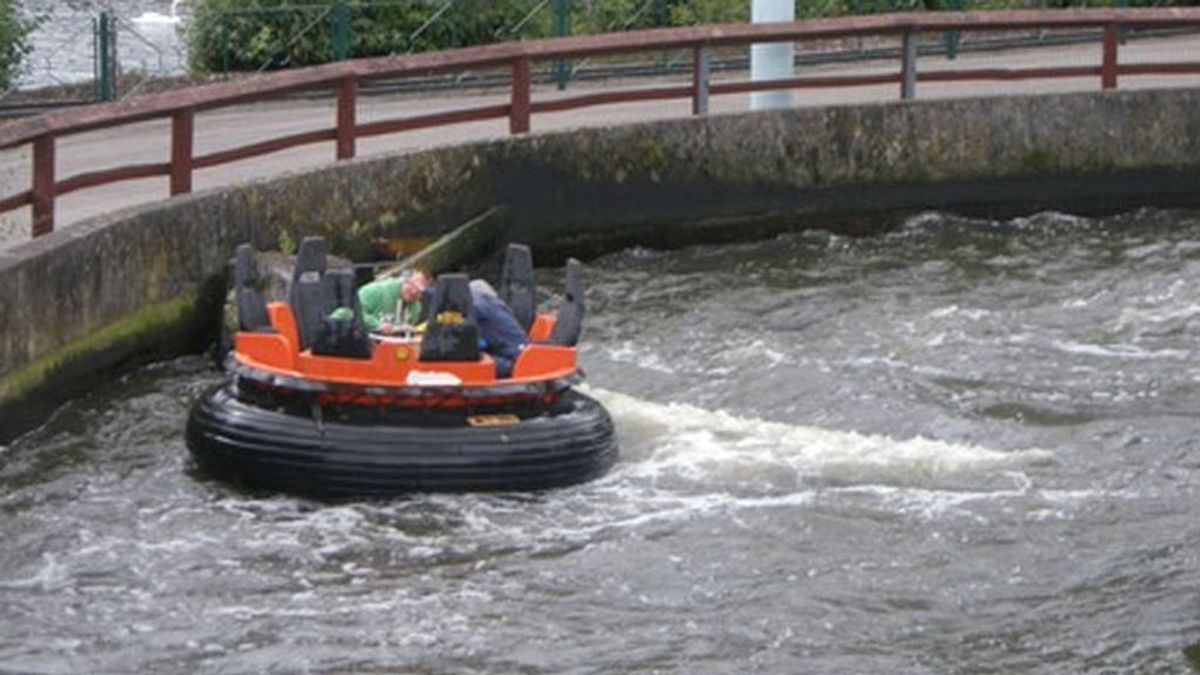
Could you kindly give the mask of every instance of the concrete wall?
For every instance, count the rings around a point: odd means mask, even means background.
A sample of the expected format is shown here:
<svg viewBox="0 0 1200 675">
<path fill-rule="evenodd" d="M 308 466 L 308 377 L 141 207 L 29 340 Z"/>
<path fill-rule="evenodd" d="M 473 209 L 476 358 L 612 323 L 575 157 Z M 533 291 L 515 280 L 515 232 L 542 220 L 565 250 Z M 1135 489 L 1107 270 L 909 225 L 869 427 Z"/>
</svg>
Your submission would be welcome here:
<svg viewBox="0 0 1200 675">
<path fill-rule="evenodd" d="M 1102 211 L 1145 205 L 1200 207 L 1200 90 L 1160 90 L 1036 97 L 882 104 L 699 118 L 502 140 L 389 157 L 356 160 L 267 182 L 188 196 L 95 219 L 6 251 L 0 257 L 0 442 L 42 415 L 47 407 L 91 384 L 98 373 L 134 358 L 195 349 L 210 337 L 227 261 L 238 242 L 251 241 L 260 249 L 275 248 L 284 229 L 293 241 L 306 234 L 325 234 L 335 252 L 364 258 L 374 237 L 430 237 L 444 233 L 494 205 L 507 205 L 509 221 L 499 236 L 534 243 L 540 254 L 591 254 L 636 242 L 656 246 L 761 235 L 811 226 L 862 235 L 893 227 L 905 214 L 931 209 L 997 216 L 1041 210 Z"/>
</svg>

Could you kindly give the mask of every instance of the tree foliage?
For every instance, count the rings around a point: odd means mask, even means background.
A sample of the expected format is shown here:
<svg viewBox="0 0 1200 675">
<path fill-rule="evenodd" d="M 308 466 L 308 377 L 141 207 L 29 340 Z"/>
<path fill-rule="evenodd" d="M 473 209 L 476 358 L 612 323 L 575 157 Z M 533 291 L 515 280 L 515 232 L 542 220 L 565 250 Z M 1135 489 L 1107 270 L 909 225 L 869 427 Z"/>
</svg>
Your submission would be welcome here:
<svg viewBox="0 0 1200 675">
<path fill-rule="evenodd" d="M 334 57 L 338 11 L 336 3 L 298 4 L 284 0 L 198 0 L 188 34 L 193 68 L 201 70 L 237 70 L 302 66 L 329 61 Z M 540 3 L 523 0 L 417 0 L 411 1 L 345 0 L 349 57 L 363 57 L 461 47 L 505 40 L 524 35 L 549 33 L 551 16 L 525 16 Z M 523 32 L 514 36 L 512 28 L 520 26 Z"/>
<path fill-rule="evenodd" d="M 193 18 L 190 24 L 189 47 L 193 69 L 201 71 L 250 70 L 304 66 L 330 61 L 339 52 L 354 58 L 462 47 L 513 39 L 551 36 L 555 30 L 554 11 L 560 0 L 302 0 L 193 0 Z M 569 0 L 571 33 L 588 34 L 655 27 L 748 21 L 750 0 Z M 943 8 L 966 9 L 1038 6 L 1038 0 L 796 0 L 797 18 Z M 1042 0 L 1054 4 L 1083 5 L 1112 5 L 1119 0 Z M 1134 5 L 1173 0 L 1125 0 Z M 15 0 L 0 0 L 7 6 Z"/>
<path fill-rule="evenodd" d="M 22 62 L 30 49 L 28 37 L 36 21 L 22 13 L 18 0 L 0 0 L 0 90 L 6 90 L 10 88 L 20 73 Z"/>
<path fill-rule="evenodd" d="M 364 57 L 462 47 L 513 39 L 544 37 L 554 34 L 554 13 L 557 0 L 344 0 L 349 30 L 349 57 Z M 336 1 L 302 2 L 295 0 L 194 0 L 188 39 L 193 68 L 202 71 L 251 70 L 309 65 L 331 60 L 335 52 L 337 12 Z M 749 0 L 570 0 L 570 32 L 576 35 L 674 25 L 745 20 Z"/>
</svg>

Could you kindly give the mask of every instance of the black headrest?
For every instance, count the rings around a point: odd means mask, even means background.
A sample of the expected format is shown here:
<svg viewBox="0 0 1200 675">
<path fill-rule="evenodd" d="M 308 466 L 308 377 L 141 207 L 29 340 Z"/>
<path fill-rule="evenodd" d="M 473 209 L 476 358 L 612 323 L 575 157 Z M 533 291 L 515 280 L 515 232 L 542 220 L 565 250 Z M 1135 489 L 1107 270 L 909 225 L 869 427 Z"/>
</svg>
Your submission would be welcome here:
<svg viewBox="0 0 1200 675">
<path fill-rule="evenodd" d="M 324 238 L 319 236 L 310 236 L 303 239 L 298 249 L 294 271 L 294 276 L 304 273 L 314 271 L 323 274 L 327 268 L 327 246 Z"/>
<path fill-rule="evenodd" d="M 346 268 L 334 268 L 326 271 L 323 279 L 326 295 L 326 301 L 334 307 L 345 307 L 353 309 L 357 307 L 357 294 L 355 288 L 355 279 L 353 270 Z"/>
<path fill-rule="evenodd" d="M 237 246 L 234 267 L 234 284 L 239 330 L 255 332 L 266 332 L 273 331 L 263 298 L 258 288 L 258 276 L 256 258 L 252 246 L 248 243 Z"/>
<path fill-rule="evenodd" d="M 469 277 L 465 274 L 443 274 L 438 277 L 434 289 L 433 299 L 430 306 L 430 321 L 436 321 L 438 316 L 443 312 L 452 311 L 458 312 L 464 319 L 472 316 L 473 304 L 469 284 Z"/>
<path fill-rule="evenodd" d="M 255 285 L 258 279 L 256 258 L 252 245 L 247 242 L 238 246 L 236 250 L 234 275 L 235 287 L 239 288 L 249 285 Z"/>
<path fill-rule="evenodd" d="M 507 247 L 501 275 L 499 295 L 511 309 L 518 323 L 527 333 L 536 315 L 536 287 L 534 279 L 532 251 L 529 247 L 523 244 L 511 243 Z"/>
<path fill-rule="evenodd" d="M 289 297 L 289 301 L 295 318 L 300 340 L 300 349 L 310 348 L 319 336 L 323 320 L 334 307 L 329 306 L 323 276 L 327 267 L 326 245 L 323 237 L 304 237 L 297 254 Z"/>
<path fill-rule="evenodd" d="M 557 312 L 555 324 L 550 335 L 549 342 L 556 345 L 575 346 L 582 332 L 582 323 L 585 315 L 583 265 L 577 259 L 571 258 L 566 262 L 564 300 Z"/>
</svg>

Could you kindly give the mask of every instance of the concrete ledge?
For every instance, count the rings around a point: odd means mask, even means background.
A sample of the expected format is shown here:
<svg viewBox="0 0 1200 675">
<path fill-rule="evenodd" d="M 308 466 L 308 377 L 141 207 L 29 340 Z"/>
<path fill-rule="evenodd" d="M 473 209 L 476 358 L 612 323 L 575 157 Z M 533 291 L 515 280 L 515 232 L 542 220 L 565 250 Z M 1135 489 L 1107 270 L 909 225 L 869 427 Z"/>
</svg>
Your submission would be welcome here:
<svg viewBox="0 0 1200 675">
<path fill-rule="evenodd" d="M 688 119 L 500 140 L 395 156 L 356 160 L 277 179 L 179 198 L 94 219 L 0 253 L 0 443 L 38 417 L 22 412 L 55 404 L 107 369 L 151 350 L 156 354 L 189 351 L 211 338 L 226 267 L 236 245 L 248 240 L 261 250 L 276 248 L 282 232 L 295 241 L 308 234 L 325 234 L 333 251 L 355 259 L 366 258 L 374 238 L 436 238 L 496 205 L 507 207 L 508 220 L 495 236 L 534 243 L 544 263 L 562 254 L 588 255 L 635 243 L 658 246 L 760 236 L 787 229 L 819 227 L 849 234 L 868 234 L 894 227 L 905 215 L 929 209 L 999 216 L 1049 209 L 1088 212 L 1147 206 L 1200 206 L 1200 90 L 1187 89 L 878 104 Z"/>
</svg>

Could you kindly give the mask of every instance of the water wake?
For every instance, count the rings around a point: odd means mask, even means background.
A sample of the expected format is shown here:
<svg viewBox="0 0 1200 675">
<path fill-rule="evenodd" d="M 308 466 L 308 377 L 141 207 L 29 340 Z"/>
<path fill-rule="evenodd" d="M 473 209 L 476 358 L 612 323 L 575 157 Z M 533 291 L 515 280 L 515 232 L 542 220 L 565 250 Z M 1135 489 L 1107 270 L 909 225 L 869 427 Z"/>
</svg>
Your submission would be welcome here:
<svg viewBox="0 0 1200 675">
<path fill-rule="evenodd" d="M 1053 454 L 1038 448 L 1004 451 L 923 438 L 901 439 L 749 418 L 678 403 L 662 404 L 611 391 L 589 389 L 613 414 L 624 455 L 621 470 L 625 478 L 688 483 L 698 486 L 753 488 L 756 484 L 770 492 L 797 489 L 800 485 L 824 484 L 978 488 L 980 480 L 1052 461 Z"/>
</svg>

